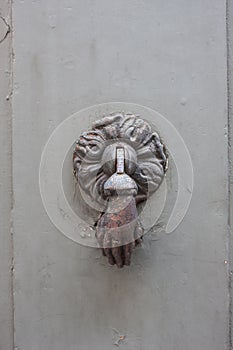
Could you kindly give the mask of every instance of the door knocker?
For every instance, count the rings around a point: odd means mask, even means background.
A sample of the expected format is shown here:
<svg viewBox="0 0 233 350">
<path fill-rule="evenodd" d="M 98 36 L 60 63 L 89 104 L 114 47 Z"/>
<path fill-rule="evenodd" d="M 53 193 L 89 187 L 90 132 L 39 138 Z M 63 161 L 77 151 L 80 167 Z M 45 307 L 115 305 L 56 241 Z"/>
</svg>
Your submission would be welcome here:
<svg viewBox="0 0 233 350">
<path fill-rule="evenodd" d="M 101 203 L 105 208 L 95 224 L 96 236 L 99 245 L 111 265 L 115 264 L 119 267 L 130 265 L 132 250 L 141 243 L 144 231 L 138 216 L 138 205 L 146 200 L 154 192 L 158 189 L 164 178 L 168 165 L 168 157 L 166 149 L 159 136 L 146 121 L 137 116 L 127 113 L 114 113 L 93 123 L 91 130 L 82 134 L 76 142 L 73 154 L 73 163 L 74 175 L 80 187 L 94 202 Z"/>
</svg>

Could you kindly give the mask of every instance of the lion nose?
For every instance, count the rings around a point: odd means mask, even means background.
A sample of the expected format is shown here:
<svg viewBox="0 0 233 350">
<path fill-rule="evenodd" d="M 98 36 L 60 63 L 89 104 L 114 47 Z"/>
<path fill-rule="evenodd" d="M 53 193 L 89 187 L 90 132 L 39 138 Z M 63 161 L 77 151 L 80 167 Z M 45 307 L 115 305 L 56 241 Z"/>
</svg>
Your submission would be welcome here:
<svg viewBox="0 0 233 350">
<path fill-rule="evenodd" d="M 121 195 L 126 196 L 131 195 L 135 196 L 137 194 L 138 188 L 137 184 L 136 183 L 130 176 L 125 173 L 124 169 L 125 157 L 124 152 L 124 148 L 122 147 L 117 147 L 116 150 L 116 172 L 105 182 L 104 187 L 104 191 L 106 196 L 114 195 Z"/>
</svg>

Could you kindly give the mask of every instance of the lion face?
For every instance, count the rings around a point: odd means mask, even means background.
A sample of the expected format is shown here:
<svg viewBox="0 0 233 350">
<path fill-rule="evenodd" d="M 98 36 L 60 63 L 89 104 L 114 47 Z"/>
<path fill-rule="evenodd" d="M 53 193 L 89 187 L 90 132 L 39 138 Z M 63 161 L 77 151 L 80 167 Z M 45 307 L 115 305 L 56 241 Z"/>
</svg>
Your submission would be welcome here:
<svg viewBox="0 0 233 350">
<path fill-rule="evenodd" d="M 138 197 L 143 195 L 145 199 L 160 187 L 166 171 L 168 159 L 165 147 L 162 142 L 158 134 L 152 131 L 150 125 L 144 120 L 132 114 L 118 113 L 103 117 L 94 123 L 91 130 L 82 134 L 76 142 L 73 154 L 73 162 L 74 174 L 81 188 L 90 196 L 92 200 L 101 203 L 106 199 L 104 193 L 104 186 L 106 182 L 116 172 L 116 161 L 115 156 L 117 147 L 123 147 L 125 154 L 125 173 L 134 180 L 138 188 L 137 195 Z"/>
</svg>

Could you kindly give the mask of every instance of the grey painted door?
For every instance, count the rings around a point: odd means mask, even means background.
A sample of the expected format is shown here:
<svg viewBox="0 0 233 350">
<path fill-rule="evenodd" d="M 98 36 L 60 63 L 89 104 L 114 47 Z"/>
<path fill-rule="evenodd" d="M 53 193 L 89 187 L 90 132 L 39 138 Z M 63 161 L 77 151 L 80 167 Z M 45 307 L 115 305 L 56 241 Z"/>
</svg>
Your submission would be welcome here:
<svg viewBox="0 0 233 350">
<path fill-rule="evenodd" d="M 4 40 L 5 64 L 1 74 L 7 82 L 2 93 L 5 121 L 1 128 L 3 151 L 4 170 L 0 173 L 4 189 L 0 187 L 4 202 L 0 209 L 5 220 L 1 225 L 2 236 L 1 261 L 4 292 L 1 296 L 0 303 L 3 312 L 0 345 L 1 350 L 15 349 L 20 350 L 108 350 L 118 348 L 126 350 L 211 350 L 230 349 L 229 330 L 229 270 L 229 206 L 228 183 L 228 117 L 226 3 L 218 0 L 174 1 L 131 1 L 17 0 L 13 4 L 1 2 L 2 17 L 6 19 L 2 26 L 4 31 L 8 22 L 12 29 Z M 194 188 L 192 200 L 187 214 L 182 222 L 172 234 L 159 236 L 158 240 L 147 239 L 146 244 L 135 252 L 132 267 L 121 270 L 110 267 L 95 249 L 76 244 L 59 233 L 48 217 L 41 200 L 38 177 L 41 152 L 52 131 L 66 118 L 80 109 L 112 100 L 140 104 L 159 111 L 173 124 L 182 136 L 190 152 L 194 171 Z"/>
</svg>

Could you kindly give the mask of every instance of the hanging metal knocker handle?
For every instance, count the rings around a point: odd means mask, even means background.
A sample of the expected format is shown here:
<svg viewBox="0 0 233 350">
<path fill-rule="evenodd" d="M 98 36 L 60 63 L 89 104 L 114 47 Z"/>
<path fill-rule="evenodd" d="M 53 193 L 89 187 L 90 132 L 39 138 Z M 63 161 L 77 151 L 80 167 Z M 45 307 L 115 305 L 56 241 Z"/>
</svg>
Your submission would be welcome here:
<svg viewBox="0 0 233 350">
<path fill-rule="evenodd" d="M 80 186 L 94 201 L 102 204 L 104 208 L 95 224 L 96 228 L 96 235 L 99 245 L 111 265 L 115 264 L 119 267 L 130 264 L 133 249 L 140 244 L 143 234 L 143 229 L 138 217 L 137 205 L 148 198 L 152 193 L 156 191 L 162 182 L 167 169 L 168 159 L 166 150 L 158 134 L 152 130 L 147 122 L 132 114 L 115 113 L 94 123 L 92 130 L 82 134 L 76 143 L 73 155 L 74 174 Z"/>
</svg>

